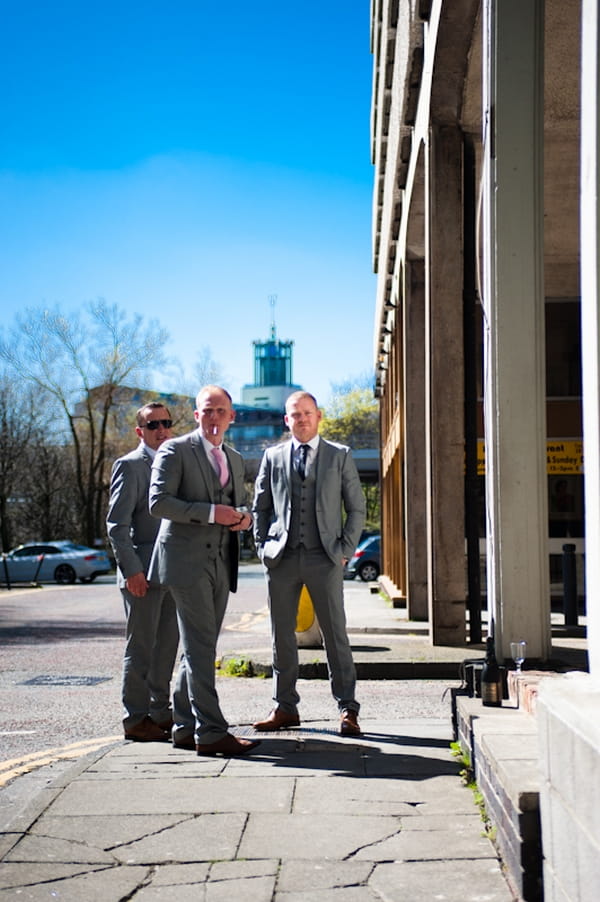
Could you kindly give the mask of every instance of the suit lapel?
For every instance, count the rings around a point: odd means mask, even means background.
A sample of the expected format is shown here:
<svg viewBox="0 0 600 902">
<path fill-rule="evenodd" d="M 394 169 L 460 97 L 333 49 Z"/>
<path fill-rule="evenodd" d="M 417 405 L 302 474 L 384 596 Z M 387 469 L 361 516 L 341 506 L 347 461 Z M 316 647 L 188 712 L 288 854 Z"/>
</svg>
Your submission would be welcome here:
<svg viewBox="0 0 600 902">
<path fill-rule="evenodd" d="M 205 482 L 208 491 L 209 497 L 212 501 L 214 497 L 216 489 L 213 477 L 214 471 L 205 451 L 201 438 L 196 430 L 192 435 L 190 442 L 191 446 L 199 465 L 200 472 Z"/>
<path fill-rule="evenodd" d="M 140 444 L 140 458 L 147 466 L 150 470 L 152 466 L 152 459 L 150 455 L 142 444 Z"/>
<path fill-rule="evenodd" d="M 233 496 L 233 506 L 236 506 L 238 494 L 238 487 L 235 475 L 235 468 L 233 462 L 233 458 L 228 446 L 223 442 L 223 451 L 226 457 L 229 469 L 229 472 L 231 480 Z"/>
<path fill-rule="evenodd" d="M 319 438 L 318 451 L 316 459 L 316 483 L 317 491 L 319 491 L 322 485 L 323 475 L 328 471 L 328 465 L 334 450 L 330 444 L 321 438 Z"/>
<path fill-rule="evenodd" d="M 293 446 L 291 441 L 281 446 L 279 450 L 280 454 L 280 464 L 285 475 L 288 493 L 291 498 L 292 490 L 292 452 Z"/>
</svg>

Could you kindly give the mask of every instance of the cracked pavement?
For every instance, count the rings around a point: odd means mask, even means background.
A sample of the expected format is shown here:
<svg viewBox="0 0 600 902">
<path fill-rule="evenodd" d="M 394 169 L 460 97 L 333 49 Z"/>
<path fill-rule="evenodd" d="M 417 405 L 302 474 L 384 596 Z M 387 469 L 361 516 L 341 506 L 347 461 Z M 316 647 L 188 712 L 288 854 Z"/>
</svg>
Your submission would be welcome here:
<svg viewBox="0 0 600 902">
<path fill-rule="evenodd" d="M 514 898 L 505 882 L 494 846 L 486 835 L 471 792 L 461 784 L 458 764 L 450 753 L 451 728 L 449 719 L 362 720 L 364 735 L 350 740 L 338 736 L 335 721 L 316 722 L 282 734 L 264 736 L 254 755 L 239 759 L 200 757 L 167 744 L 115 742 L 71 765 L 33 795 L 0 836 L 0 899 L 41 900 L 59 899 L 63 902 L 171 902 L 219 902 L 241 896 L 247 902 L 359 902 L 442 899 L 446 902 L 507 902 Z M 251 726 L 233 729 L 239 735 L 254 736 Z"/>
</svg>

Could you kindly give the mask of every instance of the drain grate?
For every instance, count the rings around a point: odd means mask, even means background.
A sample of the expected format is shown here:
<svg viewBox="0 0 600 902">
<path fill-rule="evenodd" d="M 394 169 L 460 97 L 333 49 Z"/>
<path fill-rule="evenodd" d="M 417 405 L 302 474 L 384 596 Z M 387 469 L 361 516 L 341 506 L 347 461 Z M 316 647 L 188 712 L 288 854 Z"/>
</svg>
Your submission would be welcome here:
<svg viewBox="0 0 600 902">
<path fill-rule="evenodd" d="M 20 685 L 37 686 L 92 686 L 110 680 L 111 677 L 100 676 L 70 675 L 39 675 L 21 683 Z"/>
</svg>

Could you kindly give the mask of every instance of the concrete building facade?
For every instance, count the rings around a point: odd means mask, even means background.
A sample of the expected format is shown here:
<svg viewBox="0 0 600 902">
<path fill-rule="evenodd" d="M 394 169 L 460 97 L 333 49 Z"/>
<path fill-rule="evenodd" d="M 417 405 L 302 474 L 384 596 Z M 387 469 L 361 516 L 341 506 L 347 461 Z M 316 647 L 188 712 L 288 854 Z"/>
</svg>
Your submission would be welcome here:
<svg viewBox="0 0 600 902">
<path fill-rule="evenodd" d="M 487 630 L 493 631 L 498 657 L 510 659 L 510 640 L 526 638 L 530 659 L 546 663 L 552 655 L 549 553 L 555 536 L 585 537 L 585 575 L 590 673 L 577 680 L 547 680 L 541 685 L 539 709 L 545 890 L 547 900 L 593 899 L 600 890 L 600 605 L 600 332 L 598 296 L 598 0 L 371 0 L 371 32 L 373 59 L 372 150 L 374 167 L 373 252 L 378 281 L 375 320 L 376 393 L 380 399 L 383 583 L 405 598 L 410 617 L 428 619 L 432 644 L 455 645 L 481 641 L 481 595 L 485 595 Z M 486 553 L 485 586 L 478 586 L 481 545 Z"/>
</svg>

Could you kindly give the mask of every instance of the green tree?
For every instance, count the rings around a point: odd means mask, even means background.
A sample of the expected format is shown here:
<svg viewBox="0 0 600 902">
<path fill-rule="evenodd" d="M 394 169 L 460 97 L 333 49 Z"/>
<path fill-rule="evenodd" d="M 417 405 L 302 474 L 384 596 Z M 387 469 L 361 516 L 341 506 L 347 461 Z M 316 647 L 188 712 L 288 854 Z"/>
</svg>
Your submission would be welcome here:
<svg viewBox="0 0 600 902">
<path fill-rule="evenodd" d="M 371 389 L 356 387 L 345 393 L 334 395 L 324 412 L 321 424 L 320 433 L 326 438 L 347 444 L 354 448 L 379 448 L 379 407 Z"/>
<path fill-rule="evenodd" d="M 335 393 L 325 411 L 320 426 L 320 433 L 323 437 L 349 446 L 355 450 L 366 449 L 380 449 L 379 430 L 379 406 L 371 388 L 360 385 L 348 383 Z M 363 480 L 362 485 L 367 504 L 366 528 L 380 530 L 380 491 L 379 482 L 374 483 Z"/>
<path fill-rule="evenodd" d="M 150 371 L 164 366 L 163 350 L 169 335 L 155 320 L 145 324 L 139 315 L 129 317 L 115 305 L 110 305 L 101 299 L 84 307 L 80 313 L 65 315 L 58 309 L 27 309 L 16 318 L 16 323 L 0 341 L 0 355 L 9 373 L 33 388 L 44 400 L 44 426 L 47 438 L 58 446 L 71 446 L 80 540 L 91 545 L 103 534 L 104 500 L 108 478 L 107 444 L 109 416 L 118 395 L 118 388 L 128 382 L 140 385 L 149 379 Z"/>
</svg>

